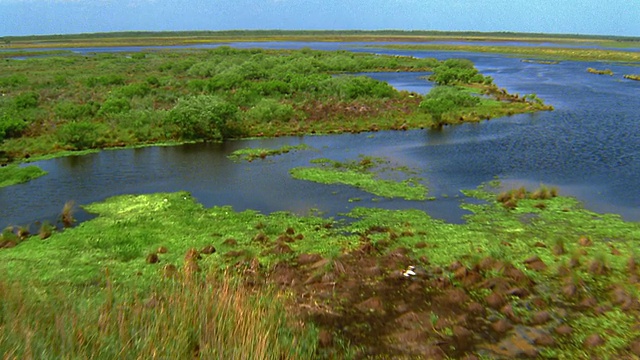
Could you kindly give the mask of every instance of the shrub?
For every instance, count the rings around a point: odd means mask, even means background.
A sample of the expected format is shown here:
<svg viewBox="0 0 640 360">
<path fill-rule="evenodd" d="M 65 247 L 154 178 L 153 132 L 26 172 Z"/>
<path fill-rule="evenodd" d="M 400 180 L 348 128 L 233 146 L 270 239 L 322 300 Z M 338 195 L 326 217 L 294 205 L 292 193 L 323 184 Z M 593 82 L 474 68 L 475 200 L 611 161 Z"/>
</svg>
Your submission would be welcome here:
<svg viewBox="0 0 640 360">
<path fill-rule="evenodd" d="M 162 126 L 167 112 L 165 111 L 134 110 L 117 116 L 118 126 L 133 135 L 137 140 L 142 141 L 157 140 L 163 138 L 164 134 Z"/>
<path fill-rule="evenodd" d="M 39 94 L 34 92 L 27 92 L 19 95 L 15 97 L 14 106 L 18 109 L 24 109 L 33 108 L 37 107 L 39 98 Z"/>
<path fill-rule="evenodd" d="M 471 61 L 464 59 L 449 59 L 444 61 L 433 69 L 433 73 L 428 79 L 439 85 L 467 84 L 472 83 L 491 84 L 493 80 L 489 77 L 486 78 L 476 70 Z"/>
<path fill-rule="evenodd" d="M 474 106 L 480 103 L 480 98 L 473 96 L 459 88 L 446 86 L 438 86 L 431 89 L 431 90 L 424 98 L 419 107 L 431 115 L 437 123 L 436 125 L 441 125 L 442 119 L 442 115 L 448 112 L 461 108 Z"/>
<path fill-rule="evenodd" d="M 94 87 L 98 85 L 104 86 L 115 85 L 125 85 L 125 79 L 123 76 L 115 74 L 109 74 L 96 77 L 89 77 L 86 81 L 86 85 L 89 87 Z"/>
<path fill-rule="evenodd" d="M 72 120 L 76 120 L 81 118 L 95 115 L 100 109 L 100 105 L 92 101 L 88 103 L 84 104 L 76 104 L 69 101 L 63 101 L 54 105 L 54 112 L 57 117 L 63 119 Z"/>
<path fill-rule="evenodd" d="M 132 98 L 136 96 L 143 97 L 147 95 L 151 91 L 150 87 L 146 84 L 142 83 L 137 83 L 135 84 L 131 84 L 117 88 L 114 92 L 115 96 L 119 96 L 127 98 Z"/>
<path fill-rule="evenodd" d="M 58 139 L 64 144 L 73 146 L 76 149 L 80 150 L 89 148 L 93 148 L 100 145 L 101 143 L 100 139 L 101 131 L 104 125 L 95 124 L 88 121 L 69 122 L 60 127 L 57 133 Z"/>
<path fill-rule="evenodd" d="M 158 78 L 155 76 L 150 76 L 145 79 L 147 84 L 153 87 L 157 87 L 160 86 L 160 82 Z"/>
<path fill-rule="evenodd" d="M 291 88 L 290 84 L 284 81 L 280 80 L 269 80 L 271 81 L 266 81 L 255 83 L 253 87 L 258 92 L 262 95 L 267 96 L 277 95 L 282 94 L 287 94 L 291 93 Z"/>
<path fill-rule="evenodd" d="M 216 96 L 206 95 L 201 95 L 179 100 L 178 104 L 169 112 L 167 119 L 168 123 L 177 127 L 176 131 L 179 136 L 184 139 L 193 140 L 203 139 L 208 140 L 220 140 L 228 137 L 231 133 L 231 126 L 237 116 L 238 110 L 236 106 Z"/>
<path fill-rule="evenodd" d="M 279 122 L 287 122 L 296 114 L 292 106 L 288 104 L 282 104 L 273 99 L 263 99 L 246 113 L 247 118 L 253 121 L 260 122 L 270 122 L 274 121 Z"/>
<path fill-rule="evenodd" d="M 396 94 L 396 90 L 387 83 L 383 82 L 364 76 L 340 76 L 333 79 L 331 87 L 334 93 L 338 95 L 341 99 L 348 100 L 364 97 L 372 97 L 381 98 L 392 97 Z"/>
<path fill-rule="evenodd" d="M 126 99 L 118 97 L 110 97 L 103 103 L 98 112 L 98 115 L 110 114 L 121 113 L 130 110 L 131 107 L 129 101 Z"/>
<path fill-rule="evenodd" d="M 0 114 L 0 141 L 1 141 L 7 138 L 20 137 L 27 126 L 27 123 L 23 120 L 16 117 L 10 114 Z"/>
<path fill-rule="evenodd" d="M 0 77 L 0 87 L 12 87 L 25 84 L 28 83 L 28 77 L 22 74 L 11 74 L 13 75 Z"/>
</svg>

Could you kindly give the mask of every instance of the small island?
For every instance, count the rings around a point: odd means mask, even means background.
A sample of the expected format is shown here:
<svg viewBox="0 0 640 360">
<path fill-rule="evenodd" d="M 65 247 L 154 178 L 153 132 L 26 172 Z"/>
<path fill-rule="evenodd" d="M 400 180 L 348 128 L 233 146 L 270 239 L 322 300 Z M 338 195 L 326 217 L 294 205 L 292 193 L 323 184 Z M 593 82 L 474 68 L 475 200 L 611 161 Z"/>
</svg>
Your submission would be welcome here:
<svg viewBox="0 0 640 360">
<path fill-rule="evenodd" d="M 612 70 L 608 69 L 600 70 L 593 68 L 589 67 L 588 69 L 587 67 L 587 72 L 594 74 L 601 75 L 607 75 L 611 76 L 614 74 Z"/>
</svg>

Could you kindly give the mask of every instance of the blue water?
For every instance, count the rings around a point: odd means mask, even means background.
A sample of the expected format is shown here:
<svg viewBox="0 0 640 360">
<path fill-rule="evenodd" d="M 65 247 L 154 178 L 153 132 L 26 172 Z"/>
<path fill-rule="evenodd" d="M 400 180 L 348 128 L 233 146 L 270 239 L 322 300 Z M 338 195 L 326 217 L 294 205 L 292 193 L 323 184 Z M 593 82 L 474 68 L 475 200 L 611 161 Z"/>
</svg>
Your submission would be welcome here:
<svg viewBox="0 0 640 360">
<path fill-rule="evenodd" d="M 363 49 L 360 44 L 334 43 L 260 43 L 261 47 L 278 48 L 305 47 L 330 49 L 349 49 L 407 56 L 444 58 L 461 57 L 471 59 L 481 72 L 494 78 L 496 83 L 510 92 L 523 94 L 534 93 L 555 107 L 555 111 L 513 116 L 478 123 L 447 127 L 440 131 L 421 130 L 233 141 L 222 144 L 201 144 L 128 150 L 111 150 L 84 156 L 57 159 L 35 163 L 51 173 L 29 183 L 0 189 L 0 226 L 29 224 L 39 220 L 55 218 L 66 201 L 74 200 L 79 204 L 86 204 L 119 194 L 187 190 L 206 206 L 231 205 L 237 210 L 252 209 L 268 212 L 284 210 L 302 214 L 317 210 L 323 211 L 328 216 L 337 216 L 355 206 L 376 206 L 390 208 L 420 208 L 437 218 L 459 223 L 465 211 L 459 209 L 462 189 L 471 189 L 498 176 L 507 187 L 524 185 L 535 187 L 542 183 L 559 187 L 561 194 L 575 196 L 593 211 L 618 213 L 631 222 L 640 220 L 640 83 L 623 79 L 620 74 L 637 73 L 638 68 L 627 65 L 564 61 L 556 65 L 525 63 L 518 58 L 482 53 L 400 51 L 377 49 Z M 323 185 L 292 179 L 288 172 L 292 167 L 308 165 L 312 158 L 355 159 L 361 154 L 387 157 L 395 164 L 416 168 L 436 200 L 423 202 L 382 199 L 349 187 L 340 185 Z M 246 147 L 277 147 L 285 144 L 308 144 L 313 150 L 301 151 L 250 163 L 234 163 L 225 157 L 233 150 Z M 418 73 L 370 74 L 403 90 L 426 93 L 432 84 L 417 78 Z M 600 76 L 587 73 L 586 67 L 611 68 L 617 76 Z M 232 46 L 249 47 L 253 44 L 241 43 Z"/>
</svg>

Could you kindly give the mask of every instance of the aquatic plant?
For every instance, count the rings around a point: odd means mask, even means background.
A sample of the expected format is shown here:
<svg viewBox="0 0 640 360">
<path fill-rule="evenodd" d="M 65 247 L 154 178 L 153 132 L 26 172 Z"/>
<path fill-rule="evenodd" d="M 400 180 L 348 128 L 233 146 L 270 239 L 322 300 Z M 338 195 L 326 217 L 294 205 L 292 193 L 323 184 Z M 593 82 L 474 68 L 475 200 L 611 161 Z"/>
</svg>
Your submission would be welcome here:
<svg viewBox="0 0 640 360">
<path fill-rule="evenodd" d="M 48 238 L 52 235 L 55 228 L 49 221 L 44 221 L 39 228 L 38 233 L 38 237 L 39 235 L 40 239 L 44 240 Z"/>
<path fill-rule="evenodd" d="M 244 160 L 250 162 L 258 158 L 263 159 L 267 157 L 279 155 L 288 153 L 294 151 L 303 150 L 307 150 L 311 148 L 305 144 L 300 144 L 298 145 L 284 145 L 279 148 L 275 149 L 257 148 L 251 148 L 235 150 L 233 153 L 228 156 L 228 158 L 235 161 Z"/>
<path fill-rule="evenodd" d="M 0 167 L 0 187 L 4 187 L 18 184 L 27 182 L 47 174 L 48 173 L 35 165 L 22 167 L 14 164 L 2 167 Z"/>
<path fill-rule="evenodd" d="M 587 72 L 594 74 L 601 75 L 607 75 L 611 76 L 613 75 L 613 71 L 609 69 L 600 70 L 593 68 L 589 67 L 588 69 L 587 67 Z"/>
<path fill-rule="evenodd" d="M 627 79 L 632 80 L 640 81 L 640 75 L 635 75 L 631 74 L 633 75 L 624 75 L 623 77 Z"/>
<path fill-rule="evenodd" d="M 382 158 L 361 157 L 359 161 L 338 162 L 327 159 L 317 159 L 312 162 L 320 166 L 312 167 L 300 167 L 291 169 L 290 173 L 294 178 L 326 184 L 343 184 L 353 186 L 376 195 L 386 197 L 399 197 L 408 200 L 425 200 L 428 191 L 426 187 L 419 182 L 417 178 L 409 178 L 399 181 L 390 180 L 379 178 L 377 174 L 386 171 L 395 171 L 401 173 L 411 173 L 410 169 L 390 168 L 383 166 L 387 161 Z"/>
<path fill-rule="evenodd" d="M 73 214 L 75 210 L 75 202 L 72 200 L 66 202 L 63 207 L 60 216 L 60 220 L 65 228 L 70 227 L 75 223 L 75 219 L 73 216 Z"/>
</svg>

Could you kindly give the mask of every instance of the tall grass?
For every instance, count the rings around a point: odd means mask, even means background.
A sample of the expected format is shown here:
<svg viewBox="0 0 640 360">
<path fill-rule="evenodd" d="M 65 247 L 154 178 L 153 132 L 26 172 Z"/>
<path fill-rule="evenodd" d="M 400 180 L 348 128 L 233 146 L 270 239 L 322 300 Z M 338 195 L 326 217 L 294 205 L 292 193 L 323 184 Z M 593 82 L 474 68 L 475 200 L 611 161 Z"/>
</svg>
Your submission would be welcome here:
<svg viewBox="0 0 640 360">
<path fill-rule="evenodd" d="M 152 295 L 145 299 L 121 293 L 107 277 L 105 287 L 92 297 L 75 292 L 50 291 L 45 293 L 26 285 L 0 281 L 0 353 L 7 359 L 177 359 L 194 358 L 217 359 L 311 359 L 315 352 L 317 335 L 315 329 L 293 324 L 288 320 L 276 294 L 272 291 L 256 294 L 226 278 L 211 274 L 205 280 L 202 276 L 192 281 L 182 280 L 162 280 Z"/>
</svg>

